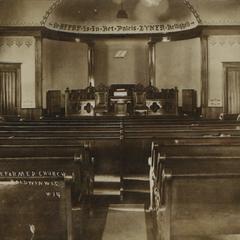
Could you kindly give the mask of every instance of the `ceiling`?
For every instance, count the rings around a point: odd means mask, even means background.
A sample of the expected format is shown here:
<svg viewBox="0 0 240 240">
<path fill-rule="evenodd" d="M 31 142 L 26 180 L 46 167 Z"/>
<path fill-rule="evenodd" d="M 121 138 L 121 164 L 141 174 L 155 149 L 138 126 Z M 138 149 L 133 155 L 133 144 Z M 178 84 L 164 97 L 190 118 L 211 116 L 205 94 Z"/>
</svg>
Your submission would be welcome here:
<svg viewBox="0 0 240 240">
<path fill-rule="evenodd" d="M 172 32 L 182 30 L 186 30 L 194 28 L 199 25 L 240 25 L 240 0 L 123 0 L 123 7 L 128 15 L 128 19 L 119 19 L 115 16 L 121 7 L 120 0 L 0 0 L 0 26 L 39 26 L 43 25 L 51 29 L 59 31 L 89 33 L 95 32 L 97 27 L 103 27 L 99 33 L 115 33 L 118 26 L 118 33 L 129 33 L 133 32 L 137 33 L 150 32 Z M 146 27 L 141 30 L 139 26 Z M 139 28 L 137 32 L 134 28 Z M 88 29 L 91 27 L 94 31 Z"/>
</svg>

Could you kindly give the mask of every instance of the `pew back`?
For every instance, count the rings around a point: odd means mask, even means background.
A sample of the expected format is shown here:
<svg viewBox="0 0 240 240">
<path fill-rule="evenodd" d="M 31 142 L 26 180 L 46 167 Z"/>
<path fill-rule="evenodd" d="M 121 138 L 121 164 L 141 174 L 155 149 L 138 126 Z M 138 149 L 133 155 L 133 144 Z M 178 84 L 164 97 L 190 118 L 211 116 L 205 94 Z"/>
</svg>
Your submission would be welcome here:
<svg viewBox="0 0 240 240">
<path fill-rule="evenodd" d="M 0 196 L 1 200 L 0 205 L 0 223 L 1 221 L 0 229 L 1 239 L 7 240 L 18 239 L 33 239 L 66 240 L 73 240 L 72 228 L 71 187 L 72 177 L 63 178 L 59 177 L 0 177 Z"/>
<path fill-rule="evenodd" d="M 205 144 L 205 145 L 198 144 L 194 146 L 194 142 L 186 142 L 184 139 L 184 145 L 167 145 L 163 146 L 156 144 L 152 144 L 150 163 L 151 192 L 152 194 L 151 205 L 157 214 L 157 218 L 159 239 L 163 240 L 178 239 L 176 240 L 191 239 L 224 239 L 233 235 L 240 234 L 239 220 L 238 217 L 240 213 L 239 204 L 240 188 L 239 184 L 240 174 L 240 151 L 239 144 L 225 146 L 224 144 L 216 145 L 213 140 L 209 140 L 212 145 Z"/>
</svg>

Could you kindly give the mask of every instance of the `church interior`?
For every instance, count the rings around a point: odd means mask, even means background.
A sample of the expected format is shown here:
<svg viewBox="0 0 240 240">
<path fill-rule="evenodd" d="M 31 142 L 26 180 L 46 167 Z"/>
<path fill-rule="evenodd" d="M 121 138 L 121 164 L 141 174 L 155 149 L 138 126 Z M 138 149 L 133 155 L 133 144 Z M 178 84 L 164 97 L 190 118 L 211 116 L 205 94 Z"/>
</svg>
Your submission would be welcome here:
<svg viewBox="0 0 240 240">
<path fill-rule="evenodd" d="M 240 74 L 240 0 L 235 0 L 0 0 L 0 240 L 183 240 L 240 240 Z"/>
</svg>

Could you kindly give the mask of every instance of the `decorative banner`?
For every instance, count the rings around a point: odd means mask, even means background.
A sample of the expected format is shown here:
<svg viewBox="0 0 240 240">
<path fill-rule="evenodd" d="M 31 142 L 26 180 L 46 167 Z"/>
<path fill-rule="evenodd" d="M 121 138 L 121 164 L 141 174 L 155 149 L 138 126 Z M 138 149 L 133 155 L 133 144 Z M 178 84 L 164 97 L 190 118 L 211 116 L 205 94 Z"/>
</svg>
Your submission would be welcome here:
<svg viewBox="0 0 240 240">
<path fill-rule="evenodd" d="M 188 0 L 151 0 L 125 1 L 122 7 L 127 14 L 129 18 L 117 18 L 117 13 L 121 7 L 116 0 L 98 0 L 89 2 L 89 0 L 71 0 L 71 4 L 68 0 L 56 0 L 46 13 L 41 22 L 42 25 L 49 29 L 57 31 L 74 33 L 89 34 L 135 34 L 158 33 L 166 33 L 184 31 L 196 28 L 201 22 L 200 16 Z"/>
<path fill-rule="evenodd" d="M 86 33 L 97 34 L 101 33 L 102 34 L 107 33 L 105 34 L 113 33 L 117 34 L 132 33 L 163 33 L 181 31 L 188 30 L 196 27 L 197 26 L 195 22 L 193 21 L 191 22 L 187 21 L 183 23 L 168 24 L 164 25 L 165 24 L 141 25 L 121 25 L 117 26 L 111 25 L 77 25 L 58 23 L 49 23 L 48 29 L 49 28 L 53 30 L 67 32 L 80 33 Z"/>
</svg>

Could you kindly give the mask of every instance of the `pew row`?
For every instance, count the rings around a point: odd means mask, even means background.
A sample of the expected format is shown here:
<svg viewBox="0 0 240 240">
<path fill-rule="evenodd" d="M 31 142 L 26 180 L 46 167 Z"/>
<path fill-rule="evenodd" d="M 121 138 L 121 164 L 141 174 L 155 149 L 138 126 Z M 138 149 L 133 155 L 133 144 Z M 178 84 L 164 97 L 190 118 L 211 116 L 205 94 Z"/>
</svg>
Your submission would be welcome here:
<svg viewBox="0 0 240 240">
<path fill-rule="evenodd" d="M 122 138 L 127 139 L 133 139 L 144 138 L 148 139 L 153 138 L 157 138 L 169 136 L 169 137 L 198 136 L 222 136 L 226 135 L 233 136 L 239 136 L 240 132 L 240 127 L 239 122 L 225 122 L 199 121 L 195 122 L 187 121 L 181 123 L 175 122 L 166 122 L 145 120 L 145 121 L 137 119 L 133 121 L 125 120 L 119 120 L 113 123 L 99 121 L 71 122 L 73 121 L 65 122 L 40 122 L 6 123 L 0 124 L 0 132 L 1 136 L 10 137 L 29 136 L 27 137 L 36 136 L 53 136 L 78 137 L 84 139 L 118 139 Z"/>
<path fill-rule="evenodd" d="M 35 143 L 30 145 L 29 142 L 19 145 L 8 144 L 6 145 L 0 145 L 0 177 L 14 177 L 19 175 L 22 177 L 63 177 L 66 175 L 73 175 L 75 179 L 72 188 L 72 195 L 73 203 L 76 204 L 82 200 L 82 199 L 91 194 L 94 176 L 93 175 L 93 159 L 91 150 L 88 144 L 70 145 L 57 145 L 50 141 L 48 145 L 39 144 Z"/>
<path fill-rule="evenodd" d="M 233 155 L 230 151 L 223 151 L 218 154 L 208 149 L 208 156 L 204 150 L 205 146 L 197 146 L 201 149 L 197 152 L 189 144 L 188 149 L 177 150 L 176 148 L 169 150 L 167 154 L 163 153 L 161 147 L 153 143 L 151 154 L 149 161 L 150 167 L 151 207 L 156 215 L 158 231 L 158 239 L 163 240 L 181 240 L 186 239 L 191 240 L 210 239 L 208 240 L 233 239 L 240 236 L 240 223 L 239 218 L 240 210 L 239 205 L 240 187 L 239 183 L 240 177 L 240 148 L 236 149 Z M 202 151 L 206 154 L 197 154 Z"/>
</svg>

